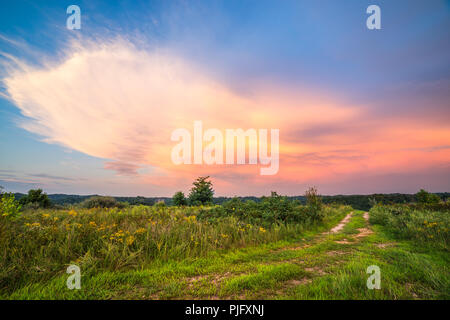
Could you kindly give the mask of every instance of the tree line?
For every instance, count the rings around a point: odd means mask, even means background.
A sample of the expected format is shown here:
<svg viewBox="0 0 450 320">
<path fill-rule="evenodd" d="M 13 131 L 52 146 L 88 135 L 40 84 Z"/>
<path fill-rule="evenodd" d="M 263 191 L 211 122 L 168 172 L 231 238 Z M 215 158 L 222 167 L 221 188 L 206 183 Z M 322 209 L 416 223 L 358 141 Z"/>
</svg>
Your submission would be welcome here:
<svg viewBox="0 0 450 320">
<path fill-rule="evenodd" d="M 191 206 L 217 204 L 220 205 L 232 199 L 238 199 L 242 201 L 250 201 L 259 202 L 265 199 L 265 197 L 246 196 L 242 197 L 214 197 L 214 193 L 213 185 L 208 175 L 204 177 L 198 177 L 194 182 L 187 196 L 181 191 L 176 192 L 171 198 L 167 197 L 145 197 L 141 196 L 133 197 L 108 197 L 96 195 L 85 196 L 77 195 L 55 194 L 48 195 L 41 189 L 31 189 L 27 194 L 17 193 L 13 194 L 3 192 L 3 188 L 0 187 L 0 196 L 4 205 L 12 206 L 13 201 L 17 201 L 21 209 L 28 209 L 56 207 L 68 205 L 80 205 L 87 208 L 94 207 L 120 207 L 128 205 L 153 205 L 157 203 L 166 205 L 185 206 Z M 326 195 L 320 196 L 321 200 L 324 204 L 330 204 L 334 203 L 339 204 L 349 205 L 356 209 L 365 210 L 369 210 L 374 204 L 397 204 L 420 203 L 435 203 L 441 201 L 445 202 L 450 198 L 450 193 L 430 193 L 422 189 L 417 194 L 403 194 L 399 193 L 387 194 L 353 195 Z M 308 198 L 304 195 L 299 196 L 286 196 L 288 200 L 296 201 L 301 204 L 306 204 Z"/>
</svg>

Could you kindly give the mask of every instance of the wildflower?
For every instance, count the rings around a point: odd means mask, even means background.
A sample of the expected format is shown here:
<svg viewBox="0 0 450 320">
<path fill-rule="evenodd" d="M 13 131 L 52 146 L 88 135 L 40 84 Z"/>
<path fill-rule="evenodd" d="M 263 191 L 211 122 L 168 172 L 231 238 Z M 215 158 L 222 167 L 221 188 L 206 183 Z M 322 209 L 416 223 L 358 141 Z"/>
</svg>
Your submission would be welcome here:
<svg viewBox="0 0 450 320">
<path fill-rule="evenodd" d="M 98 225 L 93 221 L 90 221 L 89 224 L 90 226 L 95 227 Z"/>
<path fill-rule="evenodd" d="M 124 235 L 124 234 L 122 230 L 120 230 L 114 234 L 114 236 L 120 238 L 118 237 L 123 237 Z"/>
<path fill-rule="evenodd" d="M 260 226 L 259 231 L 264 233 L 265 232 L 267 231 L 262 227 L 261 228 Z"/>
<path fill-rule="evenodd" d="M 140 228 L 136 230 L 135 233 L 138 234 L 145 233 L 146 231 L 146 229 L 144 228 Z"/>
<path fill-rule="evenodd" d="M 31 226 L 32 227 L 39 227 L 40 225 L 40 223 L 38 222 L 34 222 L 36 223 L 32 223 Z"/>
<path fill-rule="evenodd" d="M 42 214 L 43 218 L 47 218 L 51 215 L 48 214 Z"/>
<path fill-rule="evenodd" d="M 58 217 L 54 217 L 53 220 L 55 222 L 59 220 L 59 218 Z"/>
<path fill-rule="evenodd" d="M 133 244 L 135 240 L 135 237 L 131 235 L 129 236 L 128 236 L 126 240 L 126 244 L 129 246 Z"/>
<path fill-rule="evenodd" d="M 76 211 L 72 209 L 73 210 L 70 210 L 68 214 L 74 217 L 78 216 L 77 215 L 77 212 Z"/>
</svg>

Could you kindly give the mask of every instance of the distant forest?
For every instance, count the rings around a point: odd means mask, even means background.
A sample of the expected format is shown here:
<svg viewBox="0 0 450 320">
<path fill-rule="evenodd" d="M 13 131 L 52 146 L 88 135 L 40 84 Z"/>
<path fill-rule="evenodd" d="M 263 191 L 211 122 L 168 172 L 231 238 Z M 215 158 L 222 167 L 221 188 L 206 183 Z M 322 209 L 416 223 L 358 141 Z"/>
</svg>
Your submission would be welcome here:
<svg viewBox="0 0 450 320">
<path fill-rule="evenodd" d="M 414 194 L 406 194 L 394 193 L 392 194 L 351 195 L 345 195 L 321 196 L 324 203 L 336 203 L 350 205 L 355 209 L 366 210 L 370 209 L 373 203 L 393 204 L 400 203 L 410 203 L 416 201 Z M 162 201 L 168 205 L 172 204 L 172 197 L 146 197 L 138 196 L 136 197 L 113 197 L 120 202 L 125 202 L 131 205 L 151 205 Z M 54 205 L 70 205 L 77 204 L 95 195 L 84 195 L 50 194 L 48 196 Z M 213 201 L 216 204 L 221 204 L 226 201 L 232 199 L 232 197 L 215 197 Z M 248 197 L 236 197 L 243 201 L 252 200 L 257 202 L 261 200 L 262 197 L 247 196 Z M 305 196 L 289 196 L 288 198 L 292 200 L 297 200 L 303 203 L 307 202 Z M 434 193 L 437 195 L 444 201 L 450 198 L 450 193 L 447 192 L 443 193 Z M 16 200 L 18 200 L 26 194 L 15 193 Z"/>
</svg>

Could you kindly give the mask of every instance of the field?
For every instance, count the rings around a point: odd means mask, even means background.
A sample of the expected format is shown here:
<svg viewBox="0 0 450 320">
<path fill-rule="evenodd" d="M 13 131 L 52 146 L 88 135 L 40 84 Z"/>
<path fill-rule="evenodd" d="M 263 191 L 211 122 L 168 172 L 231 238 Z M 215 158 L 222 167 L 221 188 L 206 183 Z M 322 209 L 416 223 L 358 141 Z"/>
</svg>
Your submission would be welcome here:
<svg viewBox="0 0 450 320">
<path fill-rule="evenodd" d="M 17 219 L 0 219 L 0 299 L 450 299 L 449 249 L 449 213 L 440 209 L 376 205 L 368 213 L 340 205 L 329 205 L 313 208 L 275 197 L 260 205 L 232 201 L 222 206 L 205 206 L 183 207 L 159 205 L 104 209 L 100 208 L 38 209 L 25 210 Z M 69 290 L 66 285 L 68 266 L 74 264 L 81 268 L 81 290 Z M 366 285 L 369 275 L 366 271 L 370 265 L 379 266 L 381 273 L 381 288 L 370 290 Z"/>
</svg>

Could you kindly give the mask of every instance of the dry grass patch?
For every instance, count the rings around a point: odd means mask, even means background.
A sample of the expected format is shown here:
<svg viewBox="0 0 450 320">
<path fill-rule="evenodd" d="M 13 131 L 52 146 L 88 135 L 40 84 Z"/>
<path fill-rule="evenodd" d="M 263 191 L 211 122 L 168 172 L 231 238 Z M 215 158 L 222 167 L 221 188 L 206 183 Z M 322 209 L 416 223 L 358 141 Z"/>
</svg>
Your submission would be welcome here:
<svg viewBox="0 0 450 320">
<path fill-rule="evenodd" d="M 350 244 L 354 243 L 348 240 L 349 239 L 345 239 L 341 240 L 336 240 L 335 243 L 342 244 Z"/>
<path fill-rule="evenodd" d="M 367 228 L 358 228 L 359 233 L 354 237 L 359 238 L 365 237 L 371 234 L 373 234 L 373 231 Z"/>
<path fill-rule="evenodd" d="M 326 253 L 329 256 L 344 255 L 348 253 L 343 251 L 338 251 L 334 250 L 332 251 L 330 251 Z"/>
<path fill-rule="evenodd" d="M 317 274 L 321 276 L 328 274 L 320 268 L 316 266 L 314 267 L 309 267 L 304 269 L 305 271 Z"/>
<path fill-rule="evenodd" d="M 396 243 L 378 243 L 380 244 L 375 244 L 378 248 L 382 248 L 383 250 L 383 248 L 396 246 Z"/>
</svg>

